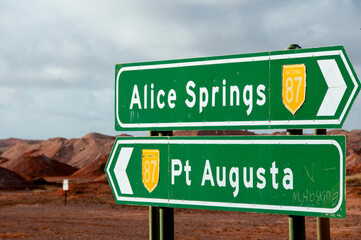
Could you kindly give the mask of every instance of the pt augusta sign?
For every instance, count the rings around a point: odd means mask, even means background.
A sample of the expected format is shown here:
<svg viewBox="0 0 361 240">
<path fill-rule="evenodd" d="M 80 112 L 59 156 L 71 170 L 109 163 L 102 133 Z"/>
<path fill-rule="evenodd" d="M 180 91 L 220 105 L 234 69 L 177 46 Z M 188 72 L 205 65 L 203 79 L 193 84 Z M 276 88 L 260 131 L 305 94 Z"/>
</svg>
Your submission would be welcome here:
<svg viewBox="0 0 361 240">
<path fill-rule="evenodd" d="M 115 68 L 115 130 L 164 130 L 187 129 L 278 128 L 340 128 L 344 121 L 350 108 L 360 89 L 360 84 L 343 47 L 331 47 L 280 51 L 215 57 L 139 63 L 118 64 Z"/>
<path fill-rule="evenodd" d="M 133 138 L 118 137 L 114 145 L 105 170 L 117 203 L 158 206 L 259 212 L 309 216 L 319 216 L 341 218 L 345 216 L 345 136 L 233 136 L 229 137 L 167 137 Z"/>
</svg>

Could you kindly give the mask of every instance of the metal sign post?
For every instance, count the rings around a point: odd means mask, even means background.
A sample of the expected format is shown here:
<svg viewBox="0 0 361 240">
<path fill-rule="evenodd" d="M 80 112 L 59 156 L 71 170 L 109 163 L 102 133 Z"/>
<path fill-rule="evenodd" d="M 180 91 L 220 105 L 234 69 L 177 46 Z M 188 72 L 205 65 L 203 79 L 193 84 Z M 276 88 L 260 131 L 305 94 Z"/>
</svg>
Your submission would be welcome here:
<svg viewBox="0 0 361 240">
<path fill-rule="evenodd" d="M 330 238 L 330 219 L 328 218 L 317 217 L 317 231 L 318 239 L 321 240 L 329 240 Z M 314 132 L 315 135 L 326 135 L 327 133 L 326 129 L 315 129 Z"/>
<path fill-rule="evenodd" d="M 174 239 L 174 209 L 166 207 L 157 207 L 149 206 L 149 239 L 152 240 Z M 172 136 L 174 132 L 170 131 L 160 132 L 152 131 L 148 134 L 151 136 Z M 149 163 L 152 164 L 152 162 Z M 149 188 L 148 189 L 149 192 Z"/>
<path fill-rule="evenodd" d="M 306 217 L 302 216 L 289 215 L 289 239 L 292 240 L 304 240 L 306 235 L 305 222 L 305 218 Z M 291 136 L 292 135 L 301 135 L 303 134 L 303 130 L 301 129 L 288 129 L 287 131 L 287 135 Z M 292 161 L 292 159 L 289 160 Z"/>
<path fill-rule="evenodd" d="M 67 199 L 67 192 L 69 188 L 69 183 L 68 179 L 64 179 L 63 182 L 64 199 L 64 205 L 66 205 Z"/>
</svg>

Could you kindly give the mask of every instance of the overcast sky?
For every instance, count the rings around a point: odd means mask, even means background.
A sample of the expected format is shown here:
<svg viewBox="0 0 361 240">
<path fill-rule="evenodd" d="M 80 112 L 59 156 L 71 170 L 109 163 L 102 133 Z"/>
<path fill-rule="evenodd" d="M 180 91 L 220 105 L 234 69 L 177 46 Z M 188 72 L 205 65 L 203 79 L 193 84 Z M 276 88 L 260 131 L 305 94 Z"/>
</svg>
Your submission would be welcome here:
<svg viewBox="0 0 361 240">
<path fill-rule="evenodd" d="M 108 1 L 28 0 L 0 0 L 0 139 L 12 137 L 31 139 L 45 139 L 53 137 L 64 137 L 68 138 L 81 137 L 90 132 L 98 132 L 110 135 L 120 134 L 114 131 L 114 65 L 120 63 L 224 55 L 281 50 L 291 43 L 297 43 L 305 48 L 339 45 L 344 46 L 359 78 L 361 77 L 361 1 L 311 0 L 302 1 L 212 0 L 143 1 L 125 0 Z M 342 128 L 349 130 L 361 128 L 361 93 L 356 100 Z"/>
</svg>

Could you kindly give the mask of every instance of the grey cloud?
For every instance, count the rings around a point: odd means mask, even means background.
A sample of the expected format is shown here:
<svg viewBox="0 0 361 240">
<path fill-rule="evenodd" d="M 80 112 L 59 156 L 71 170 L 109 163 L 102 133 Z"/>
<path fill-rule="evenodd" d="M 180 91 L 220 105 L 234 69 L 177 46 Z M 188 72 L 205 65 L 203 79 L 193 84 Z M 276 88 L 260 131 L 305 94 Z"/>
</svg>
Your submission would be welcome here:
<svg viewBox="0 0 361 240">
<path fill-rule="evenodd" d="M 344 45 L 356 72 L 361 76 L 361 49 L 359 45 L 361 37 L 361 5 L 359 1 L 338 1 L 332 0 L 295 2 L 291 1 L 260 1 L 242 0 L 218 1 L 212 0 L 160 1 L 72 1 L 68 0 L 28 1 L 0 1 L 0 31 L 2 35 L 0 39 L 0 111 L 4 117 L 0 118 L 0 132 L 0 138 L 13 137 L 45 138 L 55 136 L 78 137 L 92 130 L 114 135 L 113 93 L 114 89 L 114 64 L 122 63 L 256 52 L 283 49 L 290 43 L 299 43 L 303 48 L 336 45 Z M 358 127 L 361 98 L 358 97 L 344 125 L 349 129 Z"/>
</svg>

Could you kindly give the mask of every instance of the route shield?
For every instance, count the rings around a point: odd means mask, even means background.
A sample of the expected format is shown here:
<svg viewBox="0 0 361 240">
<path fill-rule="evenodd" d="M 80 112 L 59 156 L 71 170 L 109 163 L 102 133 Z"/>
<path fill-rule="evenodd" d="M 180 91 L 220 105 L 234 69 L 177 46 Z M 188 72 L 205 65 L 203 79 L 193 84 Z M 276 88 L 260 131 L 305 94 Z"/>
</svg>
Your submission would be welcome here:
<svg viewBox="0 0 361 240">
<path fill-rule="evenodd" d="M 282 88 L 282 99 L 285 106 L 290 112 L 294 115 L 299 108 L 301 107 L 305 100 L 306 94 L 306 68 L 305 64 L 299 64 L 295 65 L 283 65 Z"/>
<path fill-rule="evenodd" d="M 159 150 L 157 149 L 143 149 L 142 152 L 142 181 L 145 187 L 150 193 L 154 190 L 158 183 L 159 179 L 159 163 L 160 165 L 159 156 Z"/>
</svg>

